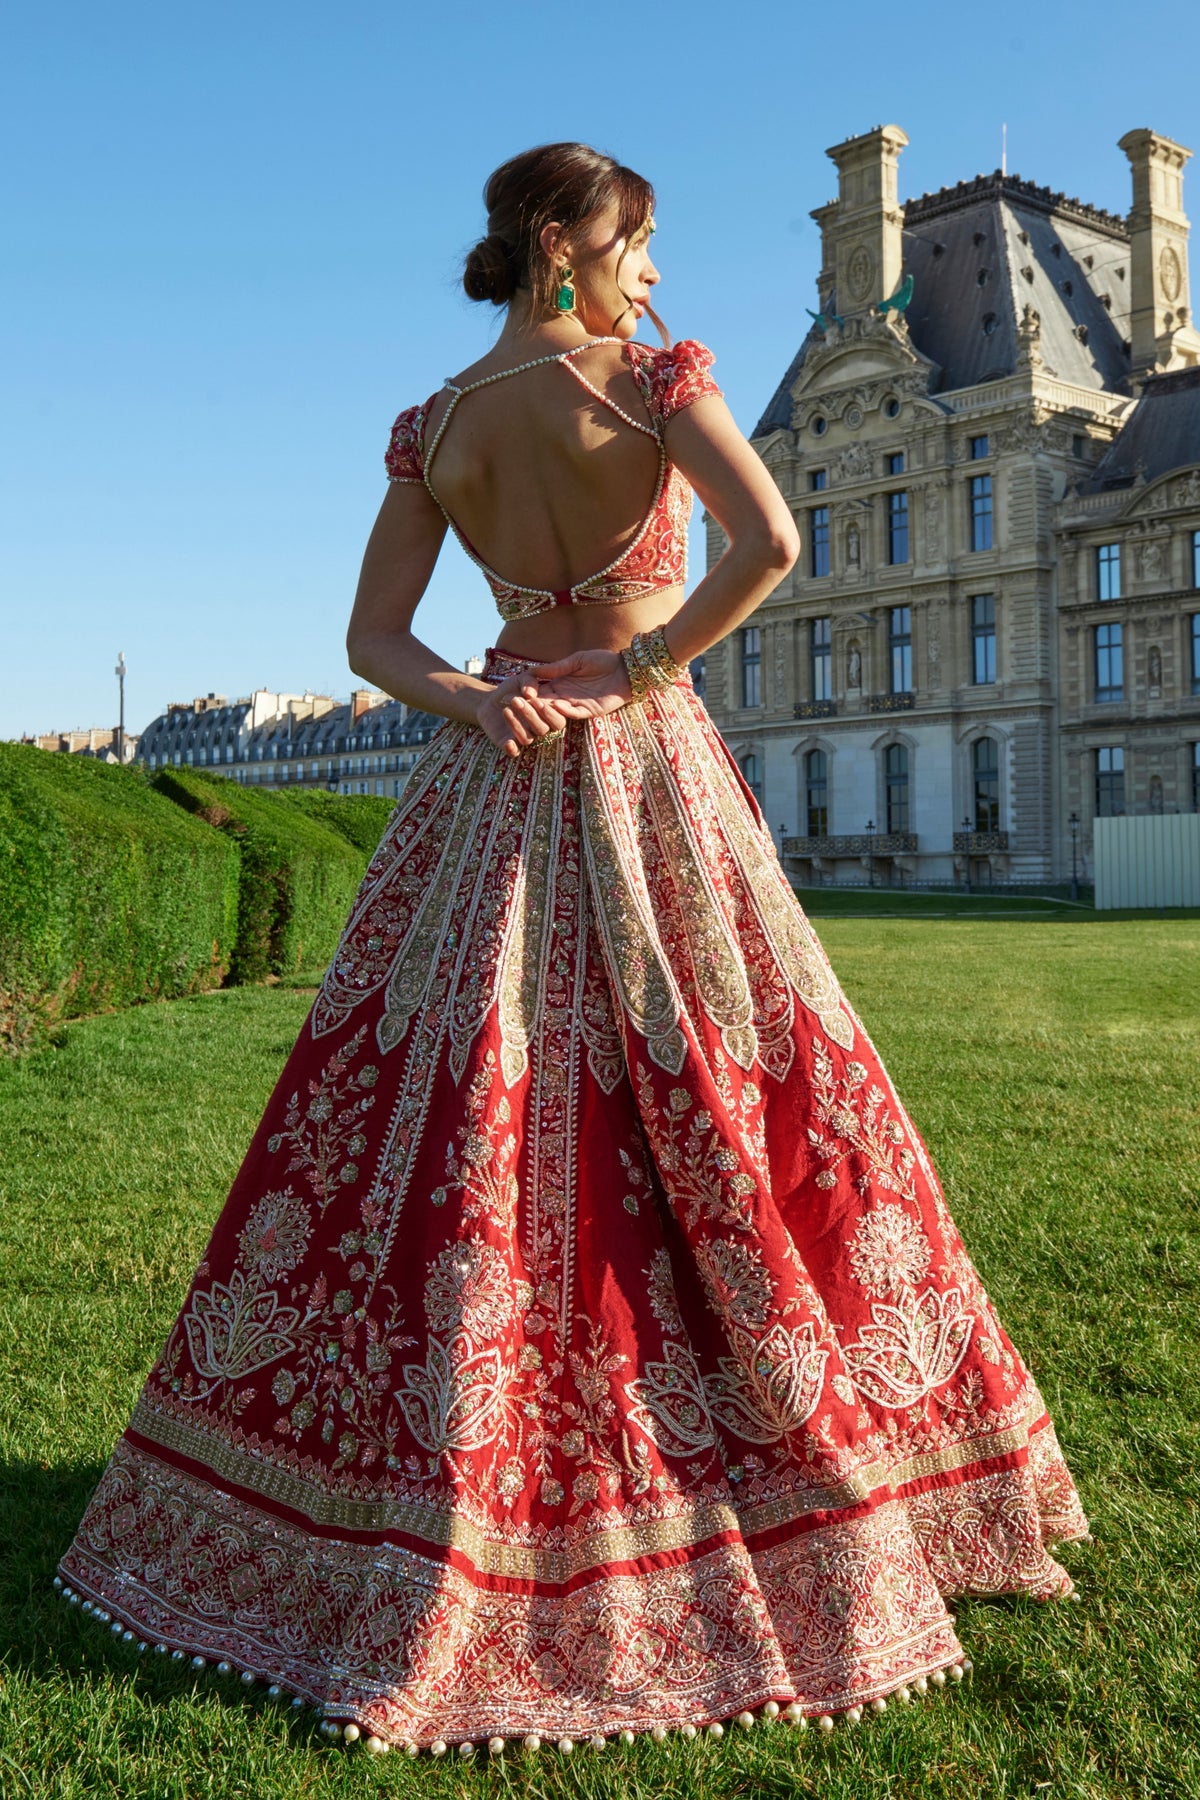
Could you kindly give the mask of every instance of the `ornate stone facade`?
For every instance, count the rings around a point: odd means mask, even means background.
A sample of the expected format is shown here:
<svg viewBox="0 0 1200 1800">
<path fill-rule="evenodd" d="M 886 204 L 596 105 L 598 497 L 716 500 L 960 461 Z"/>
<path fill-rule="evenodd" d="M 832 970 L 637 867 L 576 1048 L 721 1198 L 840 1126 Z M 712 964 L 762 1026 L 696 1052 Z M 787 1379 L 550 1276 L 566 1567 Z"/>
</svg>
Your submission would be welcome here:
<svg viewBox="0 0 1200 1800">
<path fill-rule="evenodd" d="M 839 173 L 839 198 L 816 211 L 824 243 L 814 322 L 752 438 L 796 516 L 804 548 L 794 571 L 749 623 L 707 654 L 707 703 L 761 801 L 794 876 L 852 880 L 866 873 L 911 879 L 1060 880 L 1071 876 L 1070 812 L 1078 812 L 1084 876 L 1096 808 L 1195 805 L 1195 744 L 1200 738 L 1200 590 L 1200 340 L 1191 329 L 1180 174 L 1187 151 L 1148 131 L 1121 140 L 1133 165 L 1135 205 L 1128 221 L 1001 172 L 898 205 L 895 176 L 905 134 L 886 126 L 830 149 Z M 1129 753 L 1124 797 L 1096 754 L 1120 745 Z M 1118 598 L 1108 555 L 1101 600 L 1098 550 L 1120 539 Z M 725 541 L 708 520 L 710 564 Z M 1122 627 L 1097 639 L 1096 624 Z"/>
</svg>

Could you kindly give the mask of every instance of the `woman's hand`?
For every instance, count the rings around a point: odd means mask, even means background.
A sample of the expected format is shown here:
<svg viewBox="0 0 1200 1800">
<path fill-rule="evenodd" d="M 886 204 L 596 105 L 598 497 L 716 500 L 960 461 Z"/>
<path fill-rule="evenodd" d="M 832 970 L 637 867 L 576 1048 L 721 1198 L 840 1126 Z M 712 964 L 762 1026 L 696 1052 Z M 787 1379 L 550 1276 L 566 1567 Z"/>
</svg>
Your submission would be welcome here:
<svg viewBox="0 0 1200 1800">
<path fill-rule="evenodd" d="M 587 716 L 567 713 L 552 700 L 539 695 L 537 684 L 526 671 L 517 671 L 480 696 L 476 712 L 476 723 L 489 739 L 508 755 L 515 756 L 528 744 L 550 733 L 564 729 L 568 716 Z"/>
<path fill-rule="evenodd" d="M 624 660 L 619 652 L 598 649 L 577 652 L 553 662 L 537 665 L 537 692 L 546 701 L 553 702 L 561 711 L 574 718 L 594 717 L 620 709 L 632 701 L 632 692 Z"/>
</svg>

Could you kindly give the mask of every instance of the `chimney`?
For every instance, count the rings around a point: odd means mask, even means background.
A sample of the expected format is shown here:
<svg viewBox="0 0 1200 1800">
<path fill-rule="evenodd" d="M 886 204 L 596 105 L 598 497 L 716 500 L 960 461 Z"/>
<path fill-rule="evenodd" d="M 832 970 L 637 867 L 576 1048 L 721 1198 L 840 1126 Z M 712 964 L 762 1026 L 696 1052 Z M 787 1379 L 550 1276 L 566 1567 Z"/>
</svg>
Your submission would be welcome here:
<svg viewBox="0 0 1200 1800">
<path fill-rule="evenodd" d="M 1200 337 L 1193 328 L 1189 293 L 1187 243 L 1189 226 L 1182 204 L 1183 167 L 1192 153 L 1185 147 L 1146 128 L 1130 131 L 1118 142 L 1132 166 L 1133 203 L 1129 215 L 1131 279 L 1131 363 L 1134 374 L 1195 365 L 1200 361 Z"/>
<path fill-rule="evenodd" d="M 822 311 L 832 303 L 839 316 L 868 312 L 895 292 L 901 281 L 903 212 L 897 198 L 898 157 L 909 140 L 899 126 L 881 126 L 829 148 L 826 153 L 838 168 L 839 186 L 838 199 L 812 212 L 822 231 L 822 271 L 817 279 Z"/>
<path fill-rule="evenodd" d="M 350 697 L 351 713 L 351 720 L 356 721 L 369 709 L 377 696 L 368 688 L 358 688 L 351 691 Z"/>
</svg>

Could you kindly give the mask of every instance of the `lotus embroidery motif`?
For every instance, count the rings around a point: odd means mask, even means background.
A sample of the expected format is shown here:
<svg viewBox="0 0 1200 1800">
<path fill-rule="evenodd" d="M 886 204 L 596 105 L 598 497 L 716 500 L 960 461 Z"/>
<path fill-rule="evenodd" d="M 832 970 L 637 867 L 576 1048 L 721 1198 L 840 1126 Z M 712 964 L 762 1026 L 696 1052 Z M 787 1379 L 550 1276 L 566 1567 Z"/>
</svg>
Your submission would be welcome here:
<svg viewBox="0 0 1200 1800">
<path fill-rule="evenodd" d="M 479 1450 L 495 1437 L 501 1422 L 509 1377 L 501 1351 L 494 1348 L 470 1354 L 454 1354 L 437 1339 L 431 1339 L 426 1363 L 406 1365 L 403 1370 L 404 1386 L 394 1392 L 415 1439 L 430 1452 Z"/>
<path fill-rule="evenodd" d="M 713 1448 L 715 1439 L 709 1407 L 699 1369 L 690 1350 L 682 1344 L 668 1343 L 664 1349 L 664 1361 L 645 1363 L 644 1374 L 624 1385 L 632 1404 L 631 1415 L 664 1454 L 682 1456 Z"/>
<path fill-rule="evenodd" d="M 257 1280 L 249 1280 L 243 1272 L 235 1269 L 227 1286 L 216 1281 L 209 1290 L 196 1292 L 184 1322 L 190 1355 L 196 1372 L 204 1379 L 235 1380 L 275 1361 L 296 1348 L 295 1330 L 300 1316 L 295 1308 L 280 1306 L 274 1290 L 262 1288 Z"/>
<path fill-rule="evenodd" d="M 872 1323 L 861 1327 L 857 1342 L 844 1348 L 842 1356 L 860 1393 L 890 1409 L 915 1404 L 952 1377 L 966 1354 L 974 1322 L 973 1315 L 964 1310 L 962 1293 L 954 1287 L 940 1295 L 931 1287 L 919 1296 L 913 1291 L 903 1292 L 896 1303 L 872 1302 Z"/>
<path fill-rule="evenodd" d="M 812 1321 L 791 1328 L 777 1321 L 760 1339 L 737 1329 L 729 1334 L 736 1356 L 719 1360 L 719 1373 L 707 1378 L 705 1384 L 712 1413 L 746 1442 L 770 1444 L 800 1428 L 813 1415 L 820 1397 L 829 1350 L 818 1343 Z"/>
</svg>

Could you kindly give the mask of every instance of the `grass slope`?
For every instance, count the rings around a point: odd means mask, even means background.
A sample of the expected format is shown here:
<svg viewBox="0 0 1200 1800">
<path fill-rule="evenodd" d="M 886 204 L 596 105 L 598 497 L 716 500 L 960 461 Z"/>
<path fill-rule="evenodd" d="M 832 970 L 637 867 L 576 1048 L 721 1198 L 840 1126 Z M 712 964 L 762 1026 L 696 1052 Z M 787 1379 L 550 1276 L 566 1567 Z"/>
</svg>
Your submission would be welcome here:
<svg viewBox="0 0 1200 1800">
<path fill-rule="evenodd" d="M 1200 923 L 1185 920 L 1005 922 L 843 918 L 821 924 L 823 940 L 940 1165 L 955 1214 L 1005 1321 L 1040 1380 L 1091 1517 L 1096 1543 L 1063 1552 L 1083 1589 L 1081 1606 L 979 1601 L 958 1604 L 959 1632 L 976 1668 L 967 1687 L 823 1738 L 777 1725 L 710 1739 L 504 1758 L 503 1766 L 369 1758 L 325 1746 L 309 1713 L 297 1721 L 265 1700 L 133 1654 L 50 1595 L 49 1578 L 173 1315 L 268 1093 L 308 1009 L 309 994 L 284 988 L 229 990 L 69 1025 L 56 1048 L 0 1068 L 0 1463 L 0 1794 L 54 1800 L 109 1794 L 172 1800 L 337 1800 L 343 1796 L 578 1795 L 607 1800 L 821 1796 L 823 1800 L 1015 1800 L 1043 1792 L 1058 1800 L 1200 1795 L 1200 1747 L 1195 1729 L 1200 1387 L 1197 1230 Z"/>
</svg>

